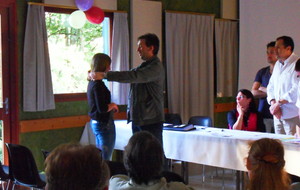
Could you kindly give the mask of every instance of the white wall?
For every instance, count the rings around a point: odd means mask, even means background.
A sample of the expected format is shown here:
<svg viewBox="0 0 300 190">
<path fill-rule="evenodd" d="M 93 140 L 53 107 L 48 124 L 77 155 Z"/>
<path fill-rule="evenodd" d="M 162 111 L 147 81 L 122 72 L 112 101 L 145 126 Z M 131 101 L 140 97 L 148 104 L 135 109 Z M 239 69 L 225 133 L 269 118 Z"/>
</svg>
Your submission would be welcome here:
<svg viewBox="0 0 300 190">
<path fill-rule="evenodd" d="M 117 10 L 117 0 L 94 0 L 94 2 L 93 6 L 96 6 L 102 9 L 111 10 Z M 44 0 L 44 3 L 47 4 L 61 5 L 68 6 L 72 6 L 76 7 L 75 2 L 75 0 Z"/>
<path fill-rule="evenodd" d="M 300 56 L 300 26 L 299 22 L 300 14 L 300 0 L 240 0 L 240 37 L 239 72 L 239 88 L 251 88 L 256 72 L 261 68 L 268 65 L 266 61 L 266 44 L 271 41 L 275 41 L 277 37 L 284 35 L 290 36 L 294 39 L 295 47 L 294 52 Z"/>
<path fill-rule="evenodd" d="M 160 49 L 158 55 L 159 58 L 161 58 L 161 54 L 162 32 L 162 6 L 161 2 L 150 1 L 142 0 L 131 0 L 131 35 L 131 54 L 132 66 L 134 67 L 138 66 L 142 62 L 137 52 L 136 53 L 137 45 L 137 38 L 142 35 L 146 33 L 155 33 L 158 37 L 160 40 Z"/>
</svg>

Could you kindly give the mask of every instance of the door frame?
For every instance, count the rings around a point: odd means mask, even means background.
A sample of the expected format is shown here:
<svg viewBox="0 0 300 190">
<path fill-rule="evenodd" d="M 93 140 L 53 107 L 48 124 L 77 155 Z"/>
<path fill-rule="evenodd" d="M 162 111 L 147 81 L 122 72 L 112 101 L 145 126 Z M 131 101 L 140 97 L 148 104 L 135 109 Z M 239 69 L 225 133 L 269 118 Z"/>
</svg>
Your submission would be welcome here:
<svg viewBox="0 0 300 190">
<path fill-rule="evenodd" d="M 18 71 L 17 56 L 18 58 L 17 49 L 17 42 L 16 38 L 17 30 L 16 7 L 16 0 L 8 0 L 0 3 L 0 9 L 7 9 L 7 25 L 4 29 L 1 25 L 2 31 L 1 30 L 2 40 L 2 45 L 1 43 L 2 48 L 6 48 L 9 50 L 5 52 L 8 53 L 7 60 L 8 61 L 7 68 L 8 73 L 3 73 L 3 79 L 7 81 L 3 90 L 7 91 L 3 95 L 3 101 L 6 97 L 9 98 L 8 105 L 8 109 L 9 113 L 8 113 L 6 122 L 3 126 L 3 145 L 4 163 L 7 164 L 8 162 L 7 152 L 4 144 L 5 142 L 10 143 L 19 143 L 19 119 L 18 115 L 19 111 L 19 96 Z M 4 43 L 3 40 L 8 40 Z"/>
</svg>

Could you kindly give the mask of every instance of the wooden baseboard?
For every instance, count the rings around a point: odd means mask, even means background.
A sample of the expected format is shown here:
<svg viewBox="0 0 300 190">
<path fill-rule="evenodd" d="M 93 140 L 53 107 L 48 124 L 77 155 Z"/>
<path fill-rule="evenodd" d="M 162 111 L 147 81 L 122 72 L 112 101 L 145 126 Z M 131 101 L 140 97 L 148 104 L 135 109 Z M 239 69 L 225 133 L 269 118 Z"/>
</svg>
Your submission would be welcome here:
<svg viewBox="0 0 300 190">
<path fill-rule="evenodd" d="M 52 130 L 62 129 L 66 128 L 83 127 L 90 119 L 88 115 L 82 115 L 78 116 L 61 117 L 55 118 L 42 119 L 32 120 L 26 120 L 20 121 L 20 133 L 35 132 L 39 131 Z M 121 112 L 119 113 L 115 113 L 114 116 L 114 120 L 127 119 L 126 112 Z"/>
<path fill-rule="evenodd" d="M 77 116 L 62 117 L 54 118 L 42 119 L 30 120 L 26 120 L 20 121 L 20 133 L 35 132 L 39 131 L 52 130 L 62 129 L 66 128 L 83 127 L 90 119 L 88 115 L 81 115 Z M 229 111 L 235 108 L 237 103 L 233 102 L 231 103 L 223 103 L 215 104 L 214 109 L 214 113 L 220 112 L 224 112 Z M 120 112 L 114 114 L 114 119 L 116 120 L 125 119 L 128 117 L 127 116 L 126 112 Z M 169 109 L 165 108 L 165 112 L 167 113 Z"/>
</svg>

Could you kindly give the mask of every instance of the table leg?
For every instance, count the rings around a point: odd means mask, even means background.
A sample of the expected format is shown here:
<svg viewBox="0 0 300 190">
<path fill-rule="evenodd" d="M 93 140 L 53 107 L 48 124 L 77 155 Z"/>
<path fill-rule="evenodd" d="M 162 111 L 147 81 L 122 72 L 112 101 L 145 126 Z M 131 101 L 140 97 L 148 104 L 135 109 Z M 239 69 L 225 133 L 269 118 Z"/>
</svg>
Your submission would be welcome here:
<svg viewBox="0 0 300 190">
<path fill-rule="evenodd" d="M 205 180 L 205 165 L 203 163 L 202 168 L 202 181 L 204 184 Z"/>
<path fill-rule="evenodd" d="M 241 172 L 240 171 L 236 171 L 236 190 L 240 190 L 240 174 Z"/>
<path fill-rule="evenodd" d="M 172 173 L 173 169 L 173 160 L 171 159 L 167 159 L 168 164 L 170 172 L 171 171 Z"/>
<path fill-rule="evenodd" d="M 245 188 L 244 186 L 245 182 L 244 184 L 245 180 L 244 182 L 245 179 L 244 178 L 245 172 L 242 171 L 241 174 L 241 189 L 244 190 Z"/>
<path fill-rule="evenodd" d="M 190 183 L 189 182 L 188 166 L 188 162 L 186 162 L 182 161 L 181 164 L 181 174 L 186 184 Z"/>
</svg>

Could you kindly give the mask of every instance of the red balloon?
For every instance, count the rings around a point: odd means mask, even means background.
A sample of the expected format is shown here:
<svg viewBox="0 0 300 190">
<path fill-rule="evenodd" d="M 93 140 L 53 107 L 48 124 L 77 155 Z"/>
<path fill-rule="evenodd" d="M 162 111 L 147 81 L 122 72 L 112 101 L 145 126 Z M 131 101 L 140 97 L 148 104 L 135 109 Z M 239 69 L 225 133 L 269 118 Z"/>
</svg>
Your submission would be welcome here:
<svg viewBox="0 0 300 190">
<path fill-rule="evenodd" d="M 93 7 L 86 11 L 85 12 L 85 13 L 87 20 L 93 24 L 98 24 L 102 23 L 102 22 L 104 19 L 104 13 L 102 9 L 98 7 L 93 6 Z"/>
</svg>

